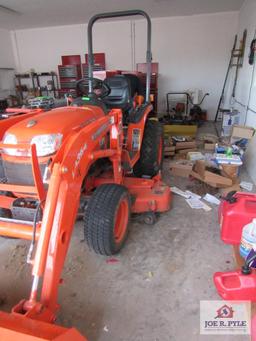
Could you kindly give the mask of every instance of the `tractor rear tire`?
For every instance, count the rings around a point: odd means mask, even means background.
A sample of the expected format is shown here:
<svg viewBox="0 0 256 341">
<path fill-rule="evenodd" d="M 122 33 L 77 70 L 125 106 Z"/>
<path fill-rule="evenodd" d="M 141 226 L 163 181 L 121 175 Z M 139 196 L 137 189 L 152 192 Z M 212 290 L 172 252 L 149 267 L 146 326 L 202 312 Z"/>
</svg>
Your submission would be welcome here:
<svg viewBox="0 0 256 341">
<path fill-rule="evenodd" d="M 133 168 L 133 172 L 136 177 L 140 177 L 145 176 L 153 177 L 158 174 L 158 172 L 162 169 L 163 157 L 163 149 L 164 145 L 163 140 L 163 127 L 161 123 L 156 120 L 148 119 L 145 126 L 144 133 L 140 154 L 140 158 Z"/>
<path fill-rule="evenodd" d="M 85 234 L 85 238 L 90 249 L 91 249 L 98 254 L 110 256 L 120 251 L 124 244 L 128 233 L 128 228 L 130 217 L 131 206 L 129 193 L 125 187 L 115 184 L 105 184 L 98 187 L 93 194 L 88 203 L 85 213 L 84 219 L 85 223 L 84 228 Z"/>
</svg>

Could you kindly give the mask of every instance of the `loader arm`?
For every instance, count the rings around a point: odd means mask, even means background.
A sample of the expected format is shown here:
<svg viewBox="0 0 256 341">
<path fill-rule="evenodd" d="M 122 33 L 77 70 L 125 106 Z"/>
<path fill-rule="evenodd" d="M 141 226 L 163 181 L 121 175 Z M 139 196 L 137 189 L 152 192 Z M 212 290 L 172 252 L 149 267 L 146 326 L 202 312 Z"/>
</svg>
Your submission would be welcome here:
<svg viewBox="0 0 256 341">
<path fill-rule="evenodd" d="M 7 189 L 20 192 L 34 193 L 42 204 L 43 210 L 42 222 L 37 224 L 35 237 L 37 241 L 37 245 L 34 257 L 31 261 L 33 279 L 30 297 L 26 300 L 21 300 L 12 310 L 11 314 L 0 313 L 0 340 L 50 340 L 86 340 L 74 329 L 67 329 L 51 325 L 56 319 L 56 315 L 59 309 L 58 301 L 58 288 L 62 282 L 61 275 L 73 230 L 78 209 L 82 183 L 92 163 L 99 158 L 107 157 L 112 161 L 114 182 L 121 183 L 122 173 L 120 165 L 123 138 L 121 121 L 122 117 L 122 111 L 113 109 L 109 114 L 90 124 L 71 136 L 66 146 L 62 161 L 53 163 L 47 193 L 45 193 L 38 164 L 35 145 L 31 146 L 31 154 L 33 173 L 35 186 L 18 186 L 11 184 L 0 184 L 0 190 Z M 33 233 L 33 227 L 22 224 L 9 222 L 5 229 L 1 227 L 4 222 L 0 220 L 0 234 L 21 238 L 22 232 L 26 239 L 32 239 Z M 109 134 L 109 149 L 99 149 L 101 138 Z M 28 148 L 28 145 L 8 145 L 7 148 Z"/>
</svg>

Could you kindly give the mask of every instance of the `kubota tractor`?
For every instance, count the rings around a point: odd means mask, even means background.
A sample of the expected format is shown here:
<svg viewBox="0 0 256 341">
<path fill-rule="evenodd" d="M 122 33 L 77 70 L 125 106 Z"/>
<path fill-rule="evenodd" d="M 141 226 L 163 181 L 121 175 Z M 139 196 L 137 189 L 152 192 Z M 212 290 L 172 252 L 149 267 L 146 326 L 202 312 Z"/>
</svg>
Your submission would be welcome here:
<svg viewBox="0 0 256 341">
<path fill-rule="evenodd" d="M 53 324 L 59 307 L 57 303 L 58 286 L 61 282 L 61 273 L 81 199 L 83 198 L 85 236 L 90 248 L 99 254 L 110 255 L 119 251 L 123 245 L 127 236 L 130 214 L 135 213 L 146 214 L 146 219 L 152 222 L 154 213 L 167 211 L 170 206 L 171 197 L 170 190 L 161 180 L 161 170 L 163 154 L 163 143 L 162 128 L 156 118 L 152 118 L 152 107 L 150 102 L 151 50 L 151 24 L 149 16 L 141 10 L 99 14 L 91 18 L 88 28 L 89 84 L 83 79 L 76 84 L 83 96 L 74 100 L 71 106 L 51 110 L 46 112 L 33 110 L 22 116 L 18 116 L 0 122 L 1 154 L 0 176 L 2 180 L 0 186 L 0 235 L 7 237 L 22 238 L 32 241 L 26 261 L 32 265 L 33 280 L 30 297 L 19 302 L 12 310 L 11 314 L 0 312 L 0 341 L 21 340 L 86 340 L 74 328 L 68 329 Z M 122 75 L 117 75 L 101 81 L 93 78 L 92 26 L 98 19 L 142 15 L 147 19 L 147 73 L 145 101 L 139 105 L 131 90 L 129 79 Z"/>
</svg>

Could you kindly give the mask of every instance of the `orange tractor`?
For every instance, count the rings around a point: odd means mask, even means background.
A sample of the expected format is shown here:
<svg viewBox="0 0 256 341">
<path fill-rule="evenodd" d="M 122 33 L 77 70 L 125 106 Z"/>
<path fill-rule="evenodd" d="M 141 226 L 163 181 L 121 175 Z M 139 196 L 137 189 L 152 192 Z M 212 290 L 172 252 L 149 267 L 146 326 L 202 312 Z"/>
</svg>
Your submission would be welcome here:
<svg viewBox="0 0 256 341">
<path fill-rule="evenodd" d="M 145 221 L 149 223 L 153 222 L 155 213 L 169 210 L 171 199 L 170 189 L 161 180 L 161 170 L 163 155 L 163 143 L 162 128 L 156 118 L 152 118 L 152 107 L 150 103 L 151 51 L 151 24 L 149 16 L 141 10 L 99 14 L 91 18 L 88 28 L 89 84 L 83 79 L 76 84 L 83 96 L 74 100 L 71 106 L 55 109 L 45 112 L 41 110 L 28 110 L 26 114 L 0 121 L 1 155 L 0 174 L 1 178 L 0 191 L 0 236 L 22 238 L 31 241 L 27 261 L 32 267 L 32 284 L 30 298 L 21 300 L 9 313 L 0 312 L 0 341 L 57 340 L 86 340 L 75 328 L 67 329 L 54 324 L 59 307 L 57 302 L 58 288 L 62 282 L 61 274 L 81 200 L 83 204 L 85 237 L 90 248 L 101 255 L 111 255 L 119 251 L 126 240 L 131 212 L 145 214 Z M 140 102 L 131 92 L 131 85 L 128 78 L 122 75 L 117 75 L 101 81 L 93 78 L 92 28 L 95 21 L 106 18 L 130 16 L 141 15 L 147 19 L 147 82 L 145 100 Z"/>
</svg>

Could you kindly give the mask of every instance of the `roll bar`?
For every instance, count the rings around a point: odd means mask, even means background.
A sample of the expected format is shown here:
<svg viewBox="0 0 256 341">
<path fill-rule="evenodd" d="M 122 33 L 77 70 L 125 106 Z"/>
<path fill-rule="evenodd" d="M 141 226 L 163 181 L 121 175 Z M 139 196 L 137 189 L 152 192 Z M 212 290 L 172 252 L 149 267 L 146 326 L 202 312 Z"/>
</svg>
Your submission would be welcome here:
<svg viewBox="0 0 256 341">
<path fill-rule="evenodd" d="M 92 30 L 94 23 L 100 19 L 112 18 L 121 17 L 134 16 L 139 15 L 145 17 L 147 21 L 147 42 L 146 61 L 147 65 L 146 80 L 146 96 L 145 101 L 150 103 L 150 91 L 151 69 L 151 62 L 152 58 L 151 45 L 151 22 L 150 18 L 147 13 L 142 10 L 126 10 L 128 11 L 109 12 L 105 13 L 97 14 L 91 18 L 88 24 L 87 34 L 88 38 L 88 65 L 89 87 L 89 93 L 93 93 L 93 80 L 92 82 L 93 74 L 93 68 L 94 62 L 93 53 Z"/>
</svg>

